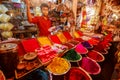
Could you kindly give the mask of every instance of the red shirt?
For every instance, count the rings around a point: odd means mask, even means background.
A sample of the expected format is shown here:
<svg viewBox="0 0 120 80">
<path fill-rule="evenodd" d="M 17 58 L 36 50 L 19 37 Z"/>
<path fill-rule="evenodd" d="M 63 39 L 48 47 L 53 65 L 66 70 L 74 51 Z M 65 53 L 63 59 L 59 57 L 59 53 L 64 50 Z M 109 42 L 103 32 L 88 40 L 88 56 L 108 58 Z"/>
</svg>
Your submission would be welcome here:
<svg viewBox="0 0 120 80">
<path fill-rule="evenodd" d="M 51 33 L 47 30 L 51 27 L 51 22 L 49 18 L 46 19 L 42 16 L 36 16 L 38 17 L 34 17 L 32 20 L 32 24 L 33 23 L 37 24 L 38 27 L 40 32 L 39 31 L 39 36 L 47 36 Z"/>
</svg>

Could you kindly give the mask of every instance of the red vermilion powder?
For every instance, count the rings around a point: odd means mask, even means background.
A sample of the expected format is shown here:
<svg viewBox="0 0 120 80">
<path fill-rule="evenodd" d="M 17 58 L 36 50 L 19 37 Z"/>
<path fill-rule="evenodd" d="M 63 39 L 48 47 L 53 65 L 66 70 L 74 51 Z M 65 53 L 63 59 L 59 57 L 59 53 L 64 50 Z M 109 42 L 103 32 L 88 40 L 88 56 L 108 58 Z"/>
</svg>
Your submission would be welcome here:
<svg viewBox="0 0 120 80">
<path fill-rule="evenodd" d="M 97 45 L 99 42 L 99 40 L 93 38 L 87 41 L 92 45 Z"/>
<path fill-rule="evenodd" d="M 49 37 L 53 43 L 61 44 L 61 42 L 57 36 L 58 35 L 50 35 Z"/>
<path fill-rule="evenodd" d="M 34 52 L 36 50 L 34 49 L 40 48 L 40 46 L 36 38 L 30 38 L 32 39 L 23 40 L 21 41 L 24 48 L 26 52 Z"/>
<path fill-rule="evenodd" d="M 81 42 L 85 41 L 81 38 L 77 38 L 73 39 L 76 40 L 80 42 Z"/>
<path fill-rule="evenodd" d="M 68 49 L 70 49 L 74 47 L 75 45 L 71 43 L 64 43 L 66 44 L 62 44 L 68 47 Z"/>
<path fill-rule="evenodd" d="M 65 75 L 65 80 L 92 80 L 89 74 L 81 68 L 79 67 L 80 68 L 76 67 L 72 67 L 69 72 Z"/>
<path fill-rule="evenodd" d="M 87 55 L 87 56 L 96 61 L 99 62 L 104 60 L 104 56 L 98 52 L 93 50 L 91 51 L 89 51 Z"/>
<path fill-rule="evenodd" d="M 80 36 L 83 36 L 83 33 L 81 31 L 77 31 Z"/>
<path fill-rule="evenodd" d="M 65 31 L 63 32 L 64 36 L 68 39 L 66 40 L 71 40 L 72 38 L 72 37 L 69 32 Z"/>
</svg>

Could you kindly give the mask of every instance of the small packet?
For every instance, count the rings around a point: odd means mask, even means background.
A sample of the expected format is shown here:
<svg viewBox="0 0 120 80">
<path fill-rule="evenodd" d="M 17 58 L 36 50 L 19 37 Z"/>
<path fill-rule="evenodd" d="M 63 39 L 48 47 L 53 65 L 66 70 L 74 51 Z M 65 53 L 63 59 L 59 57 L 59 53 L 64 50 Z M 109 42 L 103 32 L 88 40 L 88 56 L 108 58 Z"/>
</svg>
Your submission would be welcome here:
<svg viewBox="0 0 120 80">
<path fill-rule="evenodd" d="M 0 17 L 0 22 L 8 22 L 10 20 L 10 16 L 6 14 L 1 14 Z"/>
<path fill-rule="evenodd" d="M 4 5 L 0 4 L 0 15 L 2 13 L 6 13 L 8 10 Z"/>
</svg>

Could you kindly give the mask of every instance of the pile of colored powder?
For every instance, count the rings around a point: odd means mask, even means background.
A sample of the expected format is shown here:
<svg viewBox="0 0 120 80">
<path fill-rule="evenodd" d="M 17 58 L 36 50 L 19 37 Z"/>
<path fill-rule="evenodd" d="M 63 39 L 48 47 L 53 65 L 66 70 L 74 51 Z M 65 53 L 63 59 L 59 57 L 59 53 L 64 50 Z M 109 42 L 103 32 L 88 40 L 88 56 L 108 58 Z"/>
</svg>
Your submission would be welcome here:
<svg viewBox="0 0 120 80">
<path fill-rule="evenodd" d="M 75 45 L 76 45 L 80 42 L 76 40 L 72 40 L 68 42 L 72 44 Z"/>
<path fill-rule="evenodd" d="M 94 50 L 99 52 L 103 54 L 107 54 L 108 53 L 106 49 L 100 44 L 99 44 L 95 46 L 94 49 Z"/>
<path fill-rule="evenodd" d="M 50 35 L 49 37 L 51 40 L 51 42 L 59 44 L 61 44 L 61 42 L 57 36 L 58 35 Z"/>
<path fill-rule="evenodd" d="M 82 61 L 78 63 L 82 65 L 79 65 L 90 74 L 91 74 L 95 75 L 100 73 L 101 69 L 99 64 L 95 61 L 88 57 L 84 57 L 83 59 L 82 57 Z"/>
<path fill-rule="evenodd" d="M 87 41 L 92 45 L 97 45 L 100 41 L 94 38 L 91 39 Z"/>
<path fill-rule="evenodd" d="M 52 44 L 48 38 L 49 37 L 39 37 L 37 38 L 38 42 L 42 45 L 41 46 L 47 45 L 51 46 Z"/>
<path fill-rule="evenodd" d="M 86 54 L 88 51 L 81 43 L 79 44 L 75 47 L 75 51 L 81 54 Z"/>
<path fill-rule="evenodd" d="M 79 67 L 80 68 L 76 67 L 72 67 L 69 72 L 65 75 L 65 80 L 92 80 L 92 79 L 88 73 L 86 71 Z"/>
<path fill-rule="evenodd" d="M 43 53 L 45 55 L 42 55 L 38 54 L 38 58 L 40 59 L 42 63 L 45 63 L 51 60 L 57 55 L 55 51 L 52 51 L 48 53 L 47 54 Z"/>
<path fill-rule="evenodd" d="M 80 36 L 76 31 L 73 33 L 75 38 L 80 38 Z"/>
<path fill-rule="evenodd" d="M 70 61 L 74 61 L 81 60 L 82 56 L 80 54 L 76 54 L 78 53 L 73 49 L 69 50 L 68 52 L 64 53 L 66 54 L 62 57 L 65 58 Z"/>
<path fill-rule="evenodd" d="M 64 33 L 63 31 L 64 36 L 68 39 L 66 40 L 71 40 L 72 38 L 72 37 L 69 32 L 65 31 Z"/>
<path fill-rule="evenodd" d="M 89 57 L 94 60 L 98 62 L 100 62 L 104 60 L 104 56 L 98 52 L 94 50 L 90 51 L 89 51 L 87 55 Z"/>
<path fill-rule="evenodd" d="M 63 58 L 55 57 L 52 61 L 47 67 L 48 70 L 55 75 L 60 75 L 64 74 L 68 72 L 71 66 L 69 62 L 65 59 Z"/>
<path fill-rule="evenodd" d="M 62 44 L 68 47 L 68 49 L 70 49 L 74 47 L 74 45 L 70 43 L 64 43 L 66 44 Z"/>
<path fill-rule="evenodd" d="M 85 41 L 81 38 L 76 38 L 74 39 L 80 42 Z"/>
<path fill-rule="evenodd" d="M 58 33 L 57 35 L 60 41 L 63 43 L 67 42 L 67 40 L 65 36 L 61 33 Z"/>
<path fill-rule="evenodd" d="M 83 41 L 85 42 L 81 42 L 82 45 L 88 49 L 91 49 L 93 46 L 90 45 L 88 41 Z"/>
</svg>

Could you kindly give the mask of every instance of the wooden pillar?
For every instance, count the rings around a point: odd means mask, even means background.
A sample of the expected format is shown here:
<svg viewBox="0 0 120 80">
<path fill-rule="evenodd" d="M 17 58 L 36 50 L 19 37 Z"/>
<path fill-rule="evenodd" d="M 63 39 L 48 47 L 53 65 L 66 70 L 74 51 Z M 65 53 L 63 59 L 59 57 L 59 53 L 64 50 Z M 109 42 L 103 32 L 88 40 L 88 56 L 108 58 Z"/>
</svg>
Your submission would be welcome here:
<svg viewBox="0 0 120 80">
<path fill-rule="evenodd" d="M 72 0 L 73 2 L 72 8 L 75 18 L 75 24 L 76 22 L 77 10 L 77 4 L 78 0 Z"/>
</svg>

